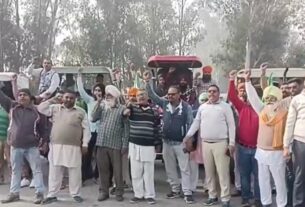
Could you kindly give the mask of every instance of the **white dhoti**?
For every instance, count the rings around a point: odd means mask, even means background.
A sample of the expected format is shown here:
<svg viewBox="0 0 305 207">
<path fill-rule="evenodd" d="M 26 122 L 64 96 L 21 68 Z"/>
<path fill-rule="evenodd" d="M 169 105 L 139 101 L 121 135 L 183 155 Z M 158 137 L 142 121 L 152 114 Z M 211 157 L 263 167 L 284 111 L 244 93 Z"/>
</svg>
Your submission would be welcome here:
<svg viewBox="0 0 305 207">
<path fill-rule="evenodd" d="M 268 205 L 272 204 L 272 191 L 270 177 L 270 172 L 275 184 L 277 194 L 276 197 L 276 202 L 278 207 L 285 207 L 287 202 L 287 196 L 286 179 L 285 170 L 286 164 L 283 155 L 283 151 L 270 151 L 257 148 L 255 156 L 258 162 L 258 172 L 259 182 L 261 201 L 263 205 Z"/>
<path fill-rule="evenodd" d="M 131 165 L 131 171 L 132 183 L 134 192 L 134 196 L 138 198 L 155 198 L 154 175 L 154 162 L 156 157 L 155 148 L 154 146 L 141 146 L 131 143 L 129 145 L 129 154 Z"/>
<path fill-rule="evenodd" d="M 80 196 L 80 190 L 82 185 L 81 166 L 81 162 L 82 158 L 81 153 L 81 149 L 80 147 L 68 145 L 50 144 L 50 149 L 48 157 L 49 159 L 49 188 L 48 197 L 55 197 L 60 190 L 62 183 L 63 176 L 65 167 L 68 169 L 69 179 L 69 190 L 72 197 Z"/>
</svg>

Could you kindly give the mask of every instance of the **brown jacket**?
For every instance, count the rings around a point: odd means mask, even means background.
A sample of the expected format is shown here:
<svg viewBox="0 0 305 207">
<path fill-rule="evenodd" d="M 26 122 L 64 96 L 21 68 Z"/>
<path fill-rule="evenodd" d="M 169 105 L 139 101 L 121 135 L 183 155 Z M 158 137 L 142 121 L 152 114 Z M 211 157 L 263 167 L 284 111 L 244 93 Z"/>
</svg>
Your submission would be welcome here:
<svg viewBox="0 0 305 207">
<path fill-rule="evenodd" d="M 16 148 L 26 148 L 37 147 L 41 137 L 43 142 L 47 141 L 48 137 L 48 133 L 46 121 L 47 121 L 46 117 L 38 112 L 38 111 L 34 105 L 32 105 L 25 107 L 12 100 L 8 97 L 0 90 L 0 103 L 5 110 L 9 113 L 10 118 L 10 122 L 8 132 L 8 143 L 12 146 Z"/>
</svg>

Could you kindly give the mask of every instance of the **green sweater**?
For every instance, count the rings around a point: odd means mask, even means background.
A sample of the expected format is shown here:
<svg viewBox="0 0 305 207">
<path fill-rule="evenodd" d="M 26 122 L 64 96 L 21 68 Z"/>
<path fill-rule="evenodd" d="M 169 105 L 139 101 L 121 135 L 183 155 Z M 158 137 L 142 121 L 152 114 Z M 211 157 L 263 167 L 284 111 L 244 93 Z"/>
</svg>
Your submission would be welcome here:
<svg viewBox="0 0 305 207">
<path fill-rule="evenodd" d="M 0 105 L 0 141 L 5 141 L 7 138 L 7 131 L 9 124 L 9 119 L 8 114 Z"/>
</svg>

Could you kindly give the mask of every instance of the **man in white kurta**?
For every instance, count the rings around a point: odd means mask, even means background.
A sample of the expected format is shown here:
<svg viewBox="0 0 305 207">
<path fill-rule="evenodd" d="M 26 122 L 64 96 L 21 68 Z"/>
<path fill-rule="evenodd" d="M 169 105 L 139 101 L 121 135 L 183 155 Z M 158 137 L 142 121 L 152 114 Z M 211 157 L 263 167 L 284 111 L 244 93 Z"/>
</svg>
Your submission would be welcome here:
<svg viewBox="0 0 305 207">
<path fill-rule="evenodd" d="M 81 170 L 82 153 L 86 153 L 89 140 L 90 140 L 90 132 L 88 119 L 85 111 L 75 105 L 76 94 L 70 90 L 64 93 L 62 104 L 54 104 L 57 102 L 56 98 L 44 102 L 38 106 L 38 111 L 52 118 L 52 127 L 50 139 L 49 164 L 49 191 L 47 197 L 43 203 L 46 204 L 57 201 L 56 194 L 60 191 L 64 170 L 67 167 L 69 174 L 69 189 L 71 195 L 76 202 L 82 202 L 83 200 L 80 195 L 80 191 L 82 183 Z"/>
<path fill-rule="evenodd" d="M 129 148 L 129 154 L 131 166 L 131 174 L 134 193 L 134 197 L 130 201 L 131 203 L 135 203 L 146 200 L 150 204 L 154 204 L 155 202 L 154 174 L 154 161 L 156 157 L 155 146 L 161 141 L 158 137 L 158 114 L 154 110 L 148 103 L 148 97 L 147 93 L 143 90 L 139 90 L 137 93 L 137 104 L 131 104 L 128 106 L 129 114 L 130 125 Z"/>
</svg>

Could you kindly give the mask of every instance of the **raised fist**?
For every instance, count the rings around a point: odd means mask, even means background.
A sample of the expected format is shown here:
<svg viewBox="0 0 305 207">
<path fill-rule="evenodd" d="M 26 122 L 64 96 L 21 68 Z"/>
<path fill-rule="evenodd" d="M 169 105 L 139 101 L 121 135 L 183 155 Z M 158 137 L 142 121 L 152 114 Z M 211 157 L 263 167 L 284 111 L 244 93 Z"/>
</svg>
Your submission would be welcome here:
<svg viewBox="0 0 305 207">
<path fill-rule="evenodd" d="M 230 80 L 235 80 L 235 79 L 237 75 L 237 70 L 232 70 L 231 72 L 230 70 L 229 76 Z"/>
<path fill-rule="evenodd" d="M 152 75 L 150 71 L 146 71 L 143 73 L 143 77 L 144 81 L 148 82 L 152 77 Z"/>
<path fill-rule="evenodd" d="M 250 81 L 251 75 L 251 70 L 247 70 L 249 69 L 245 70 L 244 77 L 247 82 Z"/>
</svg>

